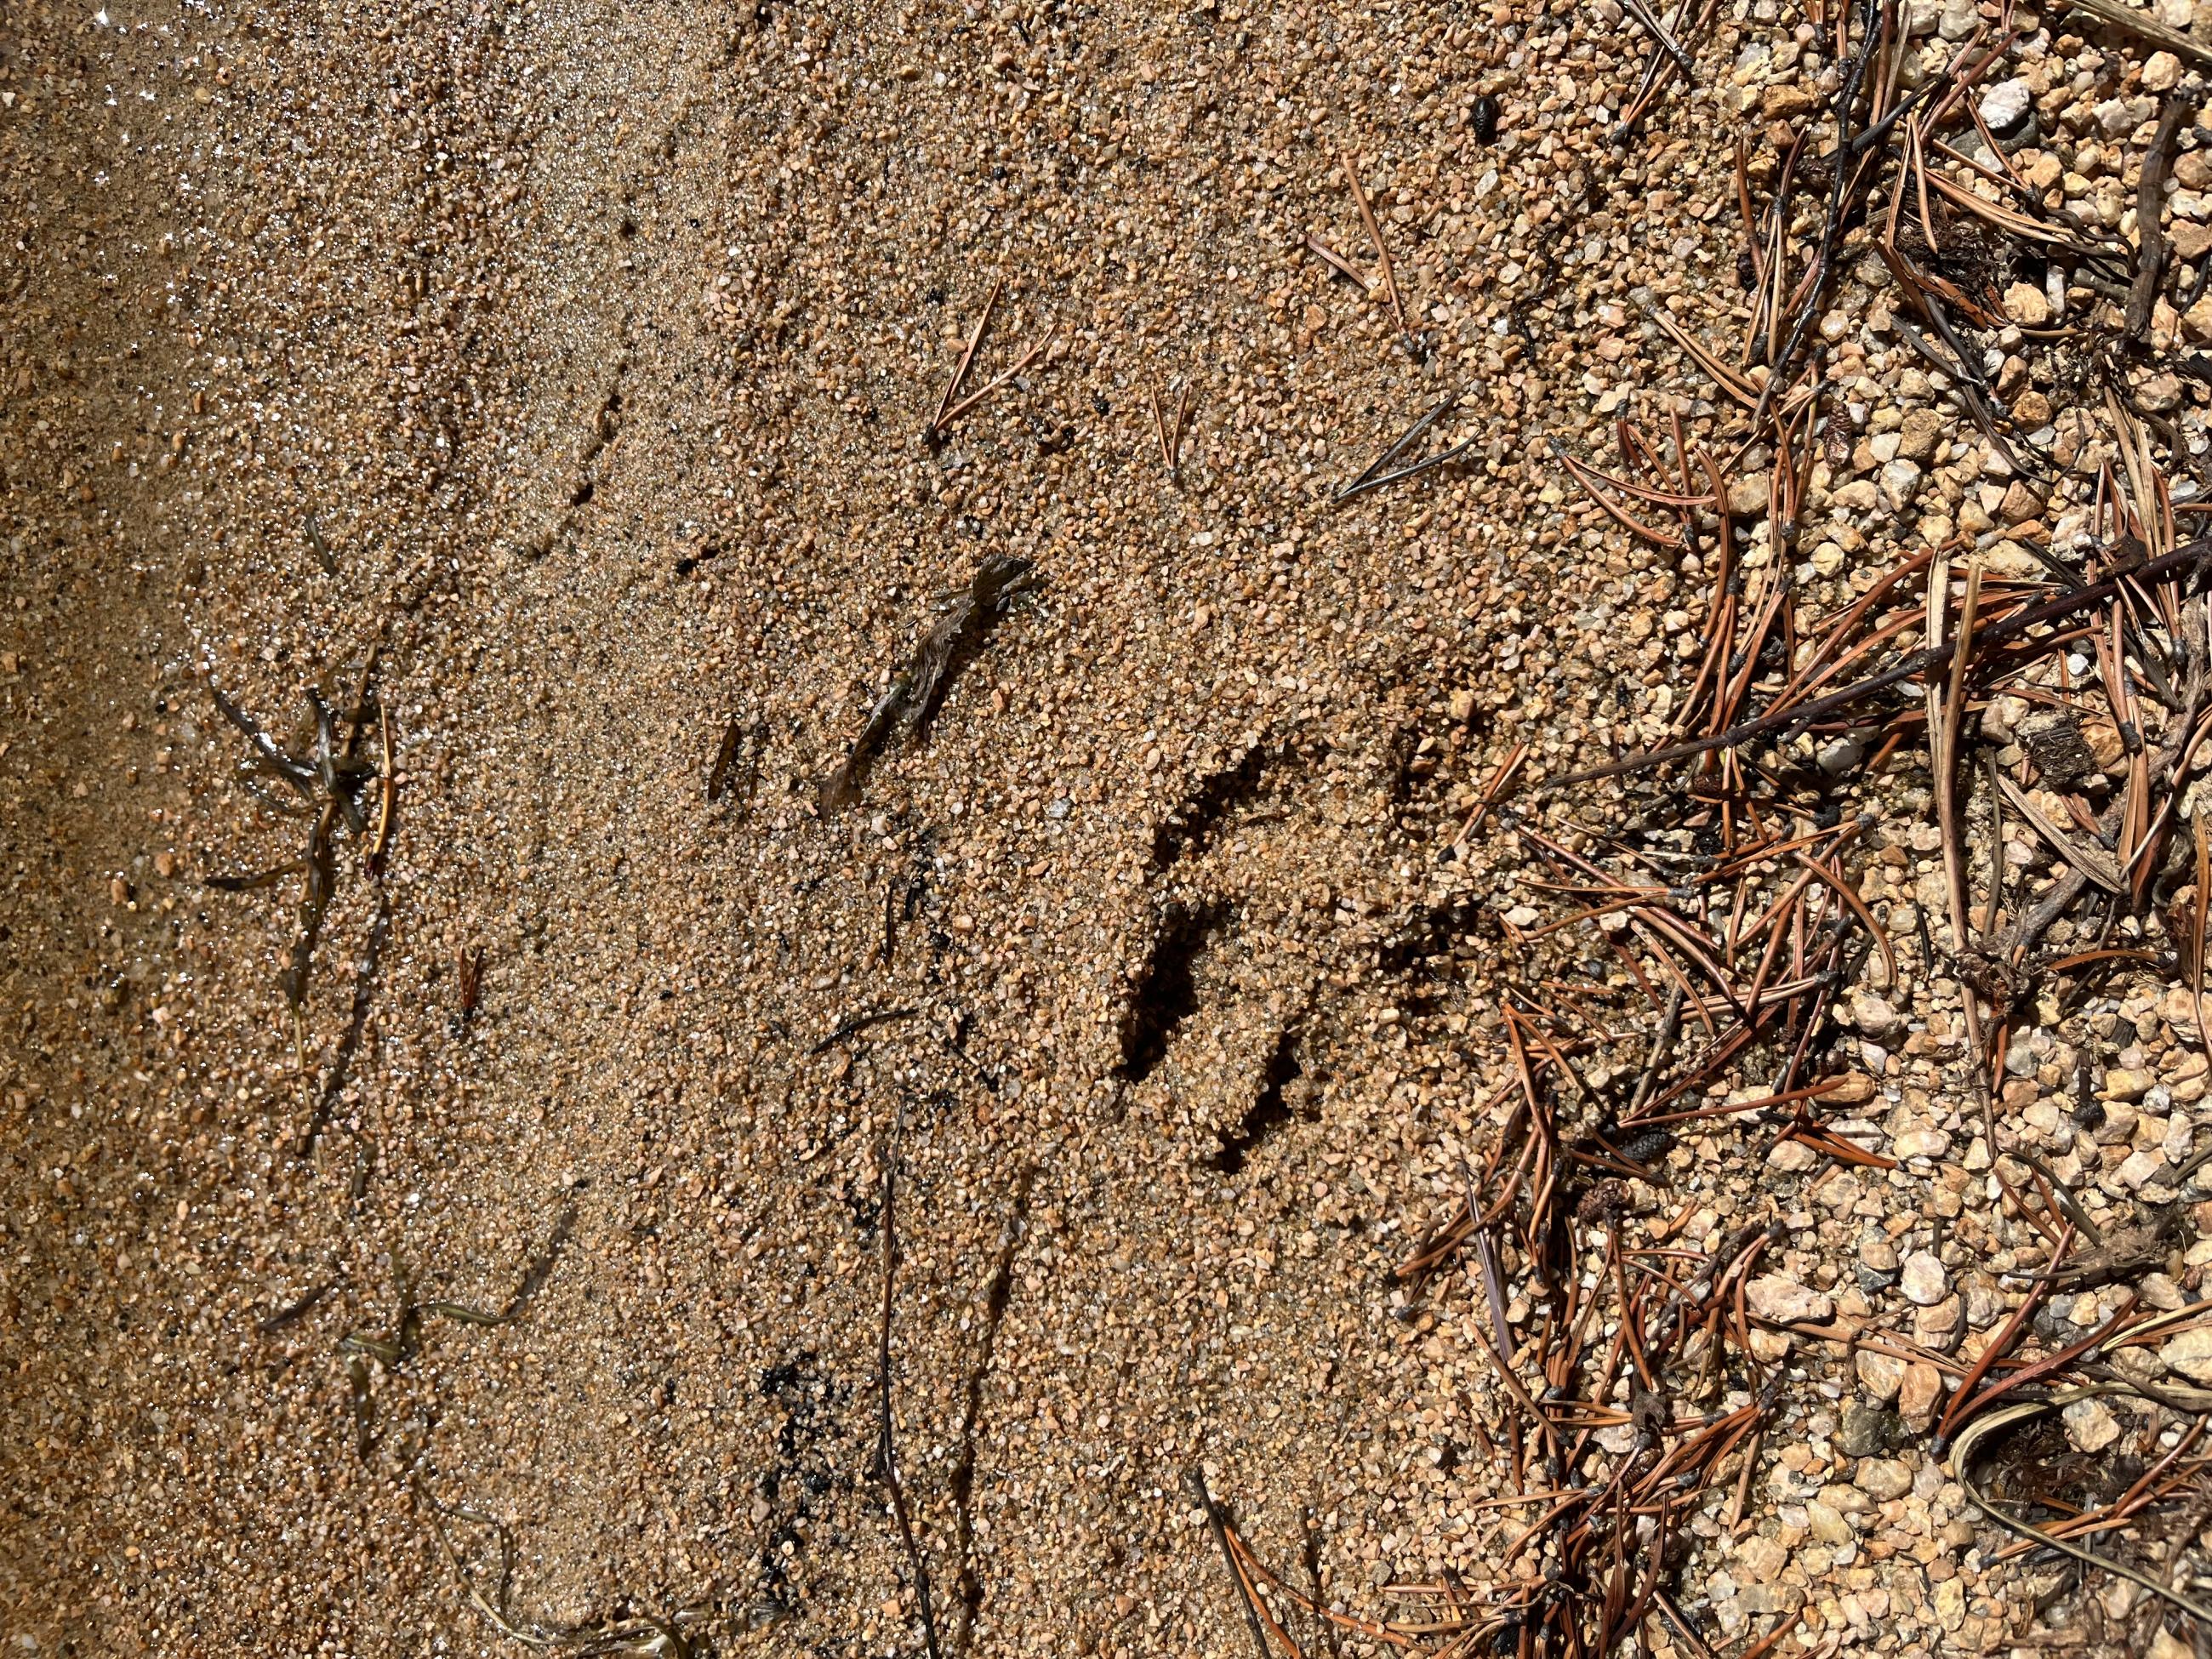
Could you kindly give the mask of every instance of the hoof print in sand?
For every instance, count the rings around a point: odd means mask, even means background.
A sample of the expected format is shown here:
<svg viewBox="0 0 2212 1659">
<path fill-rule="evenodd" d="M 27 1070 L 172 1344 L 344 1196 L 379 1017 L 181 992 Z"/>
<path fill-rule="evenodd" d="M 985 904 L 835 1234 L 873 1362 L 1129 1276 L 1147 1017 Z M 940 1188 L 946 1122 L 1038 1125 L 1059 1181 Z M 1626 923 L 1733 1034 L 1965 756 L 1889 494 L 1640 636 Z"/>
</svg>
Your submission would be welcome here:
<svg viewBox="0 0 2212 1659">
<path fill-rule="evenodd" d="M 1220 1146 L 1205 1160 L 1209 1167 L 1226 1176 L 1242 1172 L 1249 1156 L 1277 1131 L 1301 1115 L 1310 1120 L 1319 1115 L 1312 1108 L 1298 1114 L 1285 1097 L 1286 1088 L 1304 1075 L 1297 1057 L 1299 1035 L 1295 1028 L 1285 1028 L 1278 1037 L 1261 1079 L 1258 1095 L 1233 1129 L 1217 1130 Z"/>
<path fill-rule="evenodd" d="M 1113 1074 L 1126 1083 L 1139 1083 L 1149 1077 L 1164 1058 L 1176 1030 L 1198 1008 L 1194 972 L 1196 964 L 1226 919 L 1226 909 L 1217 904 L 1188 905 L 1179 902 L 1166 906 L 1121 1021 L 1119 1060 Z"/>
</svg>

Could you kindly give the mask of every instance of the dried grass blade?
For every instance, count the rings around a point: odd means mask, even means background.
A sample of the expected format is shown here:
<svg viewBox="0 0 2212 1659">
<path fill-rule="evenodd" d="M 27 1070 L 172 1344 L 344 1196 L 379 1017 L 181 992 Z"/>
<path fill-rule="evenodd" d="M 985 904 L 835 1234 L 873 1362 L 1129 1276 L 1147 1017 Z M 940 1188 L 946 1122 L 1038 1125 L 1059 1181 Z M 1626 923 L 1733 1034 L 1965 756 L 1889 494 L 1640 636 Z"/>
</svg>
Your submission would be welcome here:
<svg viewBox="0 0 2212 1659">
<path fill-rule="evenodd" d="M 2029 1401 L 1976 1419 L 1958 1438 L 1952 1456 L 1952 1474 L 1975 1507 L 1996 1523 L 2038 1546 L 2055 1549 L 2087 1565 L 2120 1576 L 2207 1625 L 2212 1625 L 2212 1609 L 2129 1565 L 2098 1554 L 2017 1519 L 1986 1498 L 1972 1478 L 1972 1457 L 1978 1443 L 1996 1431 L 2081 1398 L 2110 1390 L 2101 1388 L 2061 1391 L 2045 1400 Z"/>
<path fill-rule="evenodd" d="M 2027 792 L 2001 772 L 1996 775 L 2002 793 L 2026 820 L 2065 861 L 2107 891 L 2118 893 L 2124 884 L 2118 869 L 2101 849 L 2085 846 L 2060 828 L 2036 806 Z"/>
</svg>

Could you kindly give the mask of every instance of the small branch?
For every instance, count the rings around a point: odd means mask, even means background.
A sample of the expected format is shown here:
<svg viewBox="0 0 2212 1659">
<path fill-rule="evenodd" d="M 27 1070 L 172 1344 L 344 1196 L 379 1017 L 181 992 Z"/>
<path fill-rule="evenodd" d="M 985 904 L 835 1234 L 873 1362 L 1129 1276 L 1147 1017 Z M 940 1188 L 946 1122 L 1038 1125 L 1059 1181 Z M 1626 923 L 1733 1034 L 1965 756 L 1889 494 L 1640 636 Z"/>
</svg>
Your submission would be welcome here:
<svg viewBox="0 0 2212 1659">
<path fill-rule="evenodd" d="M 2195 100 L 2169 93 L 2155 134 L 2141 165 L 2136 213 L 2139 248 L 2136 269 L 2124 313 L 2125 337 L 2140 342 L 2148 332 L 2169 257 L 2169 245 L 2162 228 L 2166 183 L 2174 145 L 2180 129 L 2195 108 Z"/>
</svg>

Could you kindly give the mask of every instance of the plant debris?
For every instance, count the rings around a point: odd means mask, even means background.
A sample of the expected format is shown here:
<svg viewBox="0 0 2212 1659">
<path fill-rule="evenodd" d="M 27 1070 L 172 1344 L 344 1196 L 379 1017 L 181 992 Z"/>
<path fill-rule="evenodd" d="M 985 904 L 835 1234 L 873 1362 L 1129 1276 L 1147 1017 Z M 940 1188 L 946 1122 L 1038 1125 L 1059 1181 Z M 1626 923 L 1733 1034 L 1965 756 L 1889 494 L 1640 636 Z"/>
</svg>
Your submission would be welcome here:
<svg viewBox="0 0 2212 1659">
<path fill-rule="evenodd" d="M 1009 555 L 992 555 L 982 562 L 966 586 L 952 591 L 939 601 L 937 619 L 924 631 L 907 669 L 893 677 L 873 706 L 844 761 L 819 784 L 818 797 L 823 814 L 832 815 L 857 800 L 866 770 L 902 726 L 911 742 L 919 742 L 962 669 L 979 650 L 1015 598 L 1033 586 L 1031 561 Z"/>
</svg>

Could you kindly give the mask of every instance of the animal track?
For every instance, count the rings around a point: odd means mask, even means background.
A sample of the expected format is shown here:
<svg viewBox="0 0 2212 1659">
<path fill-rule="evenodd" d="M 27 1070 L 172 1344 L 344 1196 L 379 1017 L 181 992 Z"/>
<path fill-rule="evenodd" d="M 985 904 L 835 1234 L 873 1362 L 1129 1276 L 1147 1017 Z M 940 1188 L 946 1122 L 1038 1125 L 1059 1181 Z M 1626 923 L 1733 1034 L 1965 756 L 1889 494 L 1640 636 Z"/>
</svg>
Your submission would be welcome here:
<svg viewBox="0 0 2212 1659">
<path fill-rule="evenodd" d="M 1156 869 L 1164 872 L 1185 854 L 1203 851 L 1218 826 L 1236 808 L 1256 794 L 1271 764 L 1271 756 L 1265 744 L 1255 744 L 1232 767 L 1216 771 L 1202 780 L 1189 799 L 1155 828 L 1152 860 Z"/>
<path fill-rule="evenodd" d="M 594 420 L 590 434 L 579 449 L 574 469 L 579 481 L 571 491 L 569 503 L 572 509 L 589 503 L 596 490 L 592 469 L 619 429 L 623 403 L 621 387 L 629 366 L 626 356 L 616 363 L 611 387 Z"/>
<path fill-rule="evenodd" d="M 1166 908 L 1121 1024 L 1120 1061 L 1114 1073 L 1126 1082 L 1137 1083 L 1150 1076 L 1164 1057 L 1172 1035 L 1197 1007 L 1194 969 L 1227 917 L 1226 908 L 1218 903 L 1188 904 L 1172 901 Z"/>
<path fill-rule="evenodd" d="M 1233 1131 L 1217 1131 L 1222 1146 L 1206 1160 L 1210 1167 L 1224 1174 L 1233 1175 L 1242 1171 L 1249 1154 L 1296 1115 L 1283 1097 L 1286 1086 L 1304 1075 L 1297 1058 L 1298 1032 L 1294 1027 L 1287 1027 L 1279 1035 L 1262 1076 L 1261 1091 Z"/>
</svg>

